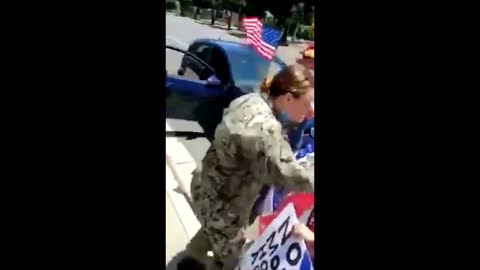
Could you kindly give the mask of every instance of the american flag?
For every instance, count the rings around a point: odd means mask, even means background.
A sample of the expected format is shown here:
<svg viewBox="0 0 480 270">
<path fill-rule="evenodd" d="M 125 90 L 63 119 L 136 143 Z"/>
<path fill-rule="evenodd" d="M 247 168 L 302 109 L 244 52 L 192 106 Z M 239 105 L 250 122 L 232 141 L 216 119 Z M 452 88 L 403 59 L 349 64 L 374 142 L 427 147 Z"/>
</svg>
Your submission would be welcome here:
<svg viewBox="0 0 480 270">
<path fill-rule="evenodd" d="M 280 40 L 281 36 L 281 32 L 269 27 L 264 26 L 259 18 L 255 17 L 251 17 L 249 18 L 243 18 L 243 24 L 247 33 L 247 43 L 253 46 L 256 51 L 261 55 L 267 59 L 271 60 L 275 54 L 276 48 Z"/>
</svg>

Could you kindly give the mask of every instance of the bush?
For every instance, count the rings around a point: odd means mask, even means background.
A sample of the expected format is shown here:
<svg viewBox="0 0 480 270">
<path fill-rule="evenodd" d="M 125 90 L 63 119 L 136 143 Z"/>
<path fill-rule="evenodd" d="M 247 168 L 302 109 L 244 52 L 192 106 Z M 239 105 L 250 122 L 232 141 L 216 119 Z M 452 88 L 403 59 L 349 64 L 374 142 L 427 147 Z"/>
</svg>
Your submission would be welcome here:
<svg viewBox="0 0 480 270">
<path fill-rule="evenodd" d="M 167 2 L 166 5 L 166 9 L 167 11 L 171 11 L 176 10 L 176 6 L 175 2 Z"/>
<path fill-rule="evenodd" d="M 184 8 L 183 7 L 182 13 L 184 17 L 187 17 L 194 18 L 195 11 L 195 7 L 191 6 L 189 6 Z"/>
<path fill-rule="evenodd" d="M 296 38 L 301 39 L 310 40 L 314 40 L 314 31 L 313 27 L 309 26 L 306 27 L 304 26 L 300 28 L 297 33 Z"/>
</svg>

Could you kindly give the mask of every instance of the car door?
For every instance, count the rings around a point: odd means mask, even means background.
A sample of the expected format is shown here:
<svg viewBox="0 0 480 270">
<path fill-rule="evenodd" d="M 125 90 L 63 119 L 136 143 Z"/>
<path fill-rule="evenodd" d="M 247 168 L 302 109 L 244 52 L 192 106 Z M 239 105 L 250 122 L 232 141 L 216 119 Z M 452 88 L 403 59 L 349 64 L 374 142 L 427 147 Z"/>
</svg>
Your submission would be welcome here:
<svg viewBox="0 0 480 270">
<path fill-rule="evenodd" d="M 176 75 L 167 73 L 165 89 L 165 109 L 167 118 L 194 121 L 198 122 L 206 134 L 207 138 L 213 138 L 213 133 L 223 114 L 223 110 L 226 106 L 225 98 L 226 92 L 221 82 L 216 78 L 214 70 L 205 63 L 203 63 L 196 58 L 191 56 L 188 52 L 166 45 L 167 49 L 172 49 L 184 54 L 184 58 L 188 57 L 190 62 L 197 61 L 197 66 L 203 66 L 198 70 L 208 70 L 212 75 L 208 79 L 204 80 L 200 78 L 200 74 L 193 72 L 191 77 Z"/>
<path fill-rule="evenodd" d="M 181 74 L 187 78 L 191 78 L 205 80 L 212 75 L 210 71 L 197 61 L 190 57 L 184 56 L 182 61 L 181 70 L 178 74 Z M 189 47 L 188 52 L 196 56 L 203 61 L 208 64 L 212 63 L 211 62 L 212 46 L 206 43 L 194 43 Z"/>
<path fill-rule="evenodd" d="M 221 80 L 224 85 L 228 85 L 233 84 L 231 73 L 230 64 L 224 50 L 216 46 L 214 46 L 211 50 L 211 55 L 209 61 L 205 61 L 216 71 L 216 76 Z"/>
</svg>

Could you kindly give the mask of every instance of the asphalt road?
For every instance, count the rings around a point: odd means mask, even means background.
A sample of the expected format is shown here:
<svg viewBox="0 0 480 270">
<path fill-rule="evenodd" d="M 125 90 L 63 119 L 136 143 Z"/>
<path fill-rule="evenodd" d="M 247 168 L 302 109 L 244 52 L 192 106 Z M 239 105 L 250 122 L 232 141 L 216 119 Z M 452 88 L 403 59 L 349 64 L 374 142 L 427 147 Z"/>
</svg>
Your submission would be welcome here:
<svg viewBox="0 0 480 270">
<path fill-rule="evenodd" d="M 196 23 L 193 19 L 171 15 L 167 13 L 166 18 L 166 45 L 172 45 L 183 49 L 187 49 L 189 44 L 197 38 L 220 38 L 226 40 L 241 42 L 242 40 L 236 37 L 229 35 L 226 31 L 208 26 L 203 24 Z M 195 160 L 200 161 L 203 157 L 209 147 L 209 143 L 207 139 L 200 138 L 191 140 L 179 139 Z M 181 53 L 166 49 L 166 69 L 169 74 L 176 74 L 180 64 L 183 55 Z M 200 126 L 194 122 L 177 120 L 171 119 L 167 119 L 167 125 L 176 131 L 189 131 L 202 132 Z M 279 47 L 276 55 L 288 64 L 293 64 L 299 56 L 298 50 L 288 47 Z"/>
</svg>

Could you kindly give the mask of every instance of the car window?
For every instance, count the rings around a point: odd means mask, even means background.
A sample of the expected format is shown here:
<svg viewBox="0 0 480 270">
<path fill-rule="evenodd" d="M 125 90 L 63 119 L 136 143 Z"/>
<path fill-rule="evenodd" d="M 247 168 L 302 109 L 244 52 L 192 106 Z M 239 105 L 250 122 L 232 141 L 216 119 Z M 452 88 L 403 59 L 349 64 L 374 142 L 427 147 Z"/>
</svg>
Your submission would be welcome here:
<svg viewBox="0 0 480 270">
<path fill-rule="evenodd" d="M 221 81 L 225 83 L 229 81 L 230 79 L 230 69 L 228 61 L 225 54 L 224 53 L 221 49 L 217 48 L 213 48 L 211 57 L 210 62 L 207 63 L 215 70 L 216 75 Z"/>
<path fill-rule="evenodd" d="M 197 44 L 193 46 L 192 46 L 190 50 L 189 51 L 199 58 L 207 63 L 208 63 L 210 59 L 211 49 L 212 49 L 211 46 L 210 46 L 206 44 Z"/>
<path fill-rule="evenodd" d="M 272 61 L 270 65 L 267 77 L 272 78 L 283 69 L 284 65 L 278 62 L 274 61 Z"/>
<path fill-rule="evenodd" d="M 255 51 L 250 49 L 240 50 L 233 51 L 229 53 L 229 59 L 231 63 L 236 63 L 231 65 L 233 79 L 235 83 L 248 82 L 260 82 L 264 79 L 267 74 L 271 61 L 265 59 L 258 55 Z"/>
<path fill-rule="evenodd" d="M 184 76 L 191 79 L 202 80 L 206 80 L 210 77 L 212 72 L 201 63 L 197 60 L 185 54 L 182 66 L 184 70 Z M 204 44 L 194 44 L 187 50 L 208 64 L 211 54 L 211 46 Z"/>
<path fill-rule="evenodd" d="M 252 88 L 258 87 L 267 75 L 274 75 L 280 71 L 283 67 L 283 63 L 279 63 L 277 58 L 275 61 L 270 61 L 265 59 L 260 56 L 253 50 L 250 49 L 246 50 L 239 50 L 228 52 L 228 56 L 230 63 L 236 63 L 231 65 L 231 68 L 233 79 L 236 85 L 240 86 L 244 86 Z"/>
</svg>

